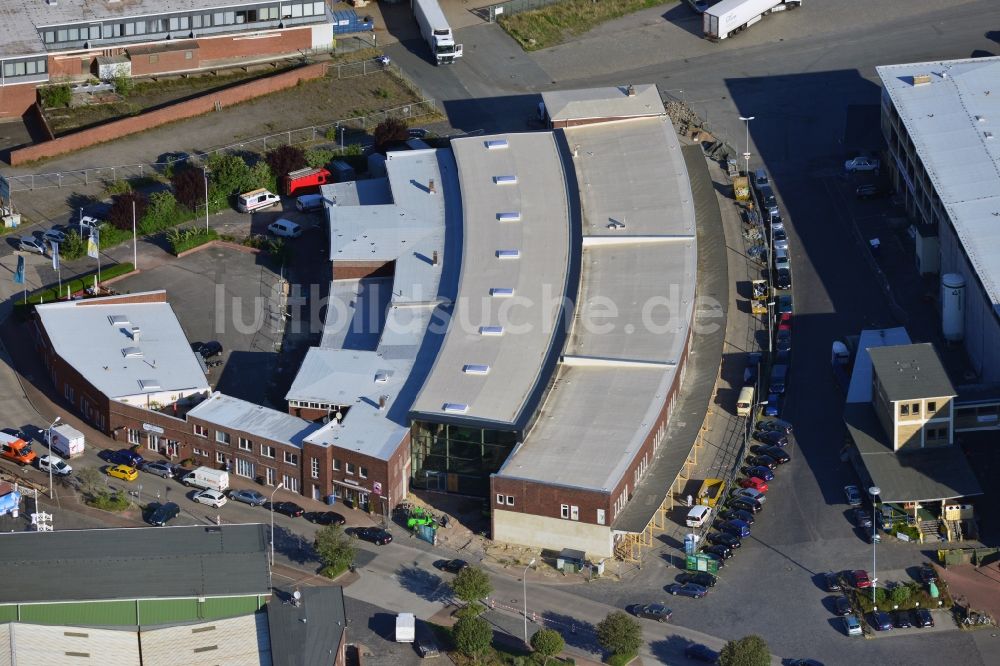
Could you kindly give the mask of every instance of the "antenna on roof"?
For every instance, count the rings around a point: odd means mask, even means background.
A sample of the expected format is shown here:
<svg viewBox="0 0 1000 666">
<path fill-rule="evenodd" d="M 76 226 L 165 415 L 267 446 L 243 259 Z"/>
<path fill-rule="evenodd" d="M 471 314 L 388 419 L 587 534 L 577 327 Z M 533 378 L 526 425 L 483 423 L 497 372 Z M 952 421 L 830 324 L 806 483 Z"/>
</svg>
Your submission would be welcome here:
<svg viewBox="0 0 1000 666">
<path fill-rule="evenodd" d="M 379 407 L 380 411 L 385 409 L 388 397 L 387 395 L 380 395 L 379 398 Z"/>
<path fill-rule="evenodd" d="M 435 179 L 431 179 L 430 178 L 428 187 L 429 193 L 433 194 L 436 193 L 436 188 Z"/>
<path fill-rule="evenodd" d="M 627 87 L 627 95 L 630 97 L 635 96 L 636 92 L 633 84 L 629 83 Z"/>
<path fill-rule="evenodd" d="M 432 265 L 436 266 L 437 264 L 438 266 L 438 251 L 434 250 L 432 254 Z"/>
</svg>

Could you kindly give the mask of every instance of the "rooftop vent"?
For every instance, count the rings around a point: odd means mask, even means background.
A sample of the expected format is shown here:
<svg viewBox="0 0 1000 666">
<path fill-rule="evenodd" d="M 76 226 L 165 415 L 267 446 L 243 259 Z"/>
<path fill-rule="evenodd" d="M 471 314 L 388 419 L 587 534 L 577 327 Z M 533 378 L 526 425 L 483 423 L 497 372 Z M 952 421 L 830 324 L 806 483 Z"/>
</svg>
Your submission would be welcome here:
<svg viewBox="0 0 1000 666">
<path fill-rule="evenodd" d="M 487 336 L 502 336 L 504 331 L 503 326 L 481 326 L 479 329 L 480 335 Z"/>
<path fill-rule="evenodd" d="M 514 288 L 490 288 L 490 296 L 498 298 L 503 298 L 512 297 L 514 294 Z"/>
<path fill-rule="evenodd" d="M 520 255 L 520 251 L 517 249 L 501 249 L 496 251 L 496 256 L 500 259 L 519 259 Z"/>
<path fill-rule="evenodd" d="M 436 186 L 435 179 L 431 179 L 430 178 L 428 187 L 429 193 L 433 194 L 436 193 Z"/>
<path fill-rule="evenodd" d="M 521 212 L 502 212 L 497 214 L 497 219 L 501 222 L 517 222 L 521 221 Z"/>
<path fill-rule="evenodd" d="M 438 256 L 438 251 L 434 250 L 432 254 L 432 265 L 437 266 L 439 261 Z"/>
<path fill-rule="evenodd" d="M 913 85 L 915 86 L 928 85 L 931 81 L 930 75 L 924 74 L 917 74 L 912 76 Z"/>
<path fill-rule="evenodd" d="M 140 379 L 139 383 L 141 390 L 147 391 L 152 390 L 161 390 L 161 385 L 159 379 Z"/>
<path fill-rule="evenodd" d="M 379 410 L 384 410 L 386 407 L 389 395 L 380 395 L 378 403 L 379 407 Z"/>
<path fill-rule="evenodd" d="M 494 177 L 495 184 L 500 185 L 512 185 L 517 184 L 518 180 L 516 175 L 502 175 Z"/>
<path fill-rule="evenodd" d="M 109 315 L 109 321 L 112 326 L 119 326 L 119 327 L 127 325 L 130 323 L 128 317 L 124 315 Z"/>
<path fill-rule="evenodd" d="M 481 375 L 485 375 L 489 373 L 490 366 L 485 364 L 468 364 L 463 366 L 463 372 L 467 374 Z"/>
<path fill-rule="evenodd" d="M 132 346 L 130 347 L 122 348 L 122 353 L 125 358 L 141 358 L 143 354 L 140 348 Z"/>
<path fill-rule="evenodd" d="M 629 84 L 627 87 L 627 94 L 629 97 L 633 97 L 636 95 L 636 91 L 633 84 Z"/>
<path fill-rule="evenodd" d="M 994 137 L 993 133 L 989 131 L 984 131 L 984 135 L 987 140 L 992 140 Z"/>
<path fill-rule="evenodd" d="M 613 230 L 624 230 L 626 227 L 625 222 L 612 219 L 611 218 L 606 228 Z"/>
<path fill-rule="evenodd" d="M 132 326 L 130 332 L 131 336 L 133 340 L 138 340 L 141 333 L 141 329 L 137 326 Z"/>
<path fill-rule="evenodd" d="M 508 143 L 506 139 L 495 139 L 486 141 L 486 145 L 487 149 L 492 150 L 499 150 L 508 148 Z"/>
<path fill-rule="evenodd" d="M 985 116 L 980 115 L 976 115 L 975 118 L 978 122 L 982 123 L 986 121 L 986 120 Z"/>
<path fill-rule="evenodd" d="M 380 370 L 375 372 L 374 381 L 377 383 L 387 383 L 390 375 L 388 371 Z"/>
<path fill-rule="evenodd" d="M 447 413 L 454 413 L 463 414 L 468 412 L 469 406 L 463 403 L 445 403 L 443 406 L 443 411 Z"/>
</svg>

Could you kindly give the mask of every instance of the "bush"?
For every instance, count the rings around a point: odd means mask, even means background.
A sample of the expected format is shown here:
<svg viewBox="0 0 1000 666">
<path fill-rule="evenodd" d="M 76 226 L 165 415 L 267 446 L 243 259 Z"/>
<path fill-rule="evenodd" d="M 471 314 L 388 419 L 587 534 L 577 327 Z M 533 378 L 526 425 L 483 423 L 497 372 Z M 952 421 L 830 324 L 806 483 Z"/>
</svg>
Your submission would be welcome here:
<svg viewBox="0 0 1000 666">
<path fill-rule="evenodd" d="M 62 291 L 60 295 L 58 284 L 51 284 L 29 294 L 26 303 L 23 298 L 18 300 L 17 305 L 21 307 L 43 303 L 49 303 L 64 297 L 68 289 L 71 294 L 79 292 L 92 287 L 97 271 L 92 271 L 73 279 L 62 281 Z M 101 270 L 101 279 L 106 280 L 135 271 L 132 263 L 122 263 L 109 266 Z"/>
<path fill-rule="evenodd" d="M 204 174 L 202 170 L 190 167 L 184 167 L 174 172 L 170 178 L 172 188 L 177 201 L 182 205 L 192 211 L 196 212 L 205 206 L 205 191 Z"/>
<path fill-rule="evenodd" d="M 330 149 L 313 148 L 306 151 L 304 155 L 307 165 L 314 168 L 326 167 L 334 158 L 338 151 Z"/>
<path fill-rule="evenodd" d="M 346 563 L 330 566 L 324 566 L 320 571 L 320 575 L 321 575 L 330 579 L 335 579 L 348 570 L 350 565 Z"/>
<path fill-rule="evenodd" d="M 131 231 L 133 227 L 133 220 L 142 220 L 150 201 L 145 194 L 129 190 L 114 196 L 112 204 L 108 213 L 108 222 L 117 229 Z M 135 206 L 135 217 L 133 218 L 133 202 Z M 102 234 L 102 248 L 103 246 L 103 232 Z"/>
<path fill-rule="evenodd" d="M 607 663 L 611 666 L 624 666 L 637 658 L 637 652 L 632 652 L 624 654 L 617 653 L 613 654 L 607 659 Z"/>
<path fill-rule="evenodd" d="M 128 180 L 115 180 L 113 181 L 107 181 L 104 188 L 105 196 L 112 197 L 131 192 L 133 188 L 131 184 Z"/>
<path fill-rule="evenodd" d="M 265 160 L 274 176 L 279 179 L 292 171 L 305 167 L 307 164 L 305 153 L 301 147 L 286 145 L 277 148 L 266 153 Z"/>
<path fill-rule="evenodd" d="M 394 118 L 388 118 L 376 126 L 373 131 L 373 135 L 376 150 L 383 151 L 390 144 L 399 141 L 406 141 L 409 137 L 408 128 L 404 121 Z"/>
<path fill-rule="evenodd" d="M 769 666 L 771 662 L 770 651 L 765 641 L 757 635 L 749 635 L 740 639 L 728 642 L 720 652 L 718 662 L 722 666 Z"/>
<path fill-rule="evenodd" d="M 139 231 L 143 234 L 152 234 L 188 221 L 194 217 L 193 213 L 187 208 L 179 204 L 174 195 L 166 191 L 162 191 L 153 194 L 149 199 L 149 206 L 139 225 Z"/>
<path fill-rule="evenodd" d="M 599 644 L 613 654 L 628 655 L 636 653 L 642 644 L 641 627 L 637 621 L 621 611 L 613 611 L 597 625 L 597 635 Z"/>
<path fill-rule="evenodd" d="M 44 107 L 50 108 L 65 107 L 70 106 L 72 98 L 72 90 L 68 84 L 59 84 L 38 89 Z"/>
<path fill-rule="evenodd" d="M 113 81 L 116 93 L 117 93 L 124 98 L 126 98 L 130 95 L 134 88 L 134 82 L 128 74 L 122 72 L 114 77 Z"/>
<path fill-rule="evenodd" d="M 895 606 L 905 607 L 910 600 L 911 594 L 911 589 L 902 584 L 893 588 L 889 593 L 889 600 L 892 605 Z"/>
<path fill-rule="evenodd" d="M 130 503 L 124 492 L 120 491 L 111 492 L 106 490 L 97 493 L 89 498 L 86 502 L 90 506 L 107 511 L 123 511 L 129 508 Z"/>
<path fill-rule="evenodd" d="M 132 236 L 131 221 L 131 213 L 128 229 L 123 229 L 117 228 L 107 223 L 101 224 L 99 228 L 99 249 L 105 249 L 110 248 L 131 240 Z"/>
<path fill-rule="evenodd" d="M 259 188 L 264 188 L 274 193 L 278 193 L 277 177 L 265 161 L 259 161 L 252 166 L 249 171 L 250 181 L 247 191 Z"/>
<path fill-rule="evenodd" d="M 172 228 L 167 233 L 166 238 L 171 248 L 171 252 L 176 255 L 193 248 L 207 243 L 218 238 L 218 234 L 215 230 L 200 228 L 190 228 L 182 229 Z"/>
<path fill-rule="evenodd" d="M 488 650 L 492 642 L 492 629 L 487 621 L 478 617 L 466 617 L 458 620 L 454 627 L 453 634 L 456 647 L 462 654 L 475 659 Z"/>
<path fill-rule="evenodd" d="M 254 189 L 250 168 L 245 160 L 241 157 L 229 154 L 215 154 L 208 160 L 208 166 L 210 170 L 210 180 L 220 194 L 227 197 Z"/>
<path fill-rule="evenodd" d="M 543 658 L 543 665 L 548 662 L 548 659 L 560 653 L 565 647 L 565 641 L 559 633 L 550 629 L 541 629 L 534 634 L 530 640 L 531 646 L 536 653 Z"/>
<path fill-rule="evenodd" d="M 86 244 L 77 231 L 69 231 L 66 235 L 64 242 L 59 247 L 59 251 L 62 258 L 69 260 L 73 260 L 81 258 L 86 253 Z"/>
</svg>

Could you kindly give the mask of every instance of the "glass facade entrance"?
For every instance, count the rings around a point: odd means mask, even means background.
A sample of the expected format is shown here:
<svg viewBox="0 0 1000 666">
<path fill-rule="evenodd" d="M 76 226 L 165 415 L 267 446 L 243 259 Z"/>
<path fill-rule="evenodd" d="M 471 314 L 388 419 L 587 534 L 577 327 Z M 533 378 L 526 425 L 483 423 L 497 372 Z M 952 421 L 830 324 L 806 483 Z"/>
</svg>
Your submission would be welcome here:
<svg viewBox="0 0 1000 666">
<path fill-rule="evenodd" d="M 412 475 L 411 485 L 417 488 L 455 492 L 463 494 L 485 496 L 489 493 L 489 476 L 498 470 L 516 445 L 519 438 L 519 432 L 477 428 L 447 424 L 414 421 L 412 425 L 411 442 Z"/>
</svg>

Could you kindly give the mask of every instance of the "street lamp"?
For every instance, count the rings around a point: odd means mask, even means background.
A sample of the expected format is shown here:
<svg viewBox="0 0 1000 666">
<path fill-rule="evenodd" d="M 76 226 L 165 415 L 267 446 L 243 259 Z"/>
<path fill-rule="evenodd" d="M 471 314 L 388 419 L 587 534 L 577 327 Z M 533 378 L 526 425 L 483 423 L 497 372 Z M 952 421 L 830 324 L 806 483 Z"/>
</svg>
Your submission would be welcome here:
<svg viewBox="0 0 1000 666">
<path fill-rule="evenodd" d="M 208 175 L 210 171 L 207 166 L 203 166 L 204 187 L 205 203 L 205 214 L 206 232 L 209 232 L 209 208 L 208 185 L 209 187 Z"/>
<path fill-rule="evenodd" d="M 766 324 L 768 332 L 768 338 L 769 346 L 768 344 L 769 355 L 773 353 L 774 349 L 773 344 L 773 309 L 776 303 L 770 300 L 767 304 L 767 319 Z"/>
<path fill-rule="evenodd" d="M 872 534 L 873 556 L 872 579 L 872 600 L 873 608 L 875 608 L 876 598 L 875 590 L 877 585 L 876 566 L 876 539 L 877 531 L 875 512 L 877 499 L 880 493 L 880 488 L 874 485 L 869 488 L 869 492 L 872 497 Z"/>
<path fill-rule="evenodd" d="M 274 533 L 274 496 L 277 491 L 284 487 L 284 481 L 281 481 L 275 488 L 271 494 L 270 503 L 271 525 L 271 565 L 273 568 L 275 562 Z"/>
<path fill-rule="evenodd" d="M 49 451 L 49 473 L 50 491 L 49 495 L 52 500 L 54 496 L 53 481 L 52 438 L 52 428 L 61 421 L 61 417 L 57 416 L 53 422 L 47 427 L 47 444 Z M 36 496 L 36 505 L 37 503 L 37 494 Z"/>
<path fill-rule="evenodd" d="M 532 558 L 531 560 L 525 568 L 522 576 L 523 588 L 524 614 L 524 641 L 525 645 L 528 645 L 527 616 L 526 584 L 526 576 L 528 569 L 532 567 L 535 563 L 535 558 Z"/>
<path fill-rule="evenodd" d="M 743 154 L 746 161 L 746 166 L 745 175 L 749 178 L 749 160 L 750 156 L 749 137 L 749 122 L 755 119 L 754 115 L 745 117 L 741 116 L 738 119 L 746 123 L 746 152 Z"/>
</svg>

